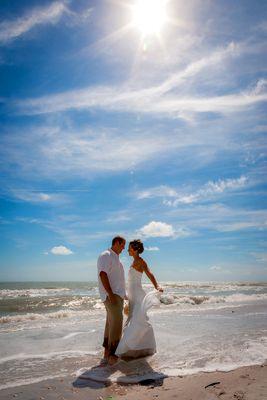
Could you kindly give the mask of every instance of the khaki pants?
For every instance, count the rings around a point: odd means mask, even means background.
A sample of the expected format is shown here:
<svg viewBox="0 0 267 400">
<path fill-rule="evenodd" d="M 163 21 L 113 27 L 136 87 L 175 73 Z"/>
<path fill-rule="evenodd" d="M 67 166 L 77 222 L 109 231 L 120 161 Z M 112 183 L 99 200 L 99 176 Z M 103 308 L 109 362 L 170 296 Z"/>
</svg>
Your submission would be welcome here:
<svg viewBox="0 0 267 400">
<path fill-rule="evenodd" d="M 119 342 L 121 338 L 123 321 L 123 299 L 119 296 L 115 295 L 116 299 L 116 303 L 114 304 L 111 303 L 108 296 L 104 303 L 107 312 L 106 319 L 106 323 L 105 327 L 104 336 L 103 347 L 108 349 L 110 355 L 114 355 L 117 348 Z"/>
</svg>

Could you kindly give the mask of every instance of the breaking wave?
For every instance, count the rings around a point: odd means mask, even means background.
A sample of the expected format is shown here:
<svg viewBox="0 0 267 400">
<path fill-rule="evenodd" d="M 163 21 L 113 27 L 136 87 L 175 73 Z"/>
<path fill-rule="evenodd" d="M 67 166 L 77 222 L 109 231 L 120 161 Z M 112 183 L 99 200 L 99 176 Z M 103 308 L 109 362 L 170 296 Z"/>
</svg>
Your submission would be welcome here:
<svg viewBox="0 0 267 400">
<path fill-rule="evenodd" d="M 252 302 L 264 300 L 267 300 L 267 294 L 253 294 L 249 295 L 240 293 L 238 294 L 234 294 L 227 296 L 183 296 L 172 294 L 162 295 L 160 299 L 161 303 L 167 305 L 174 304 L 181 305 L 185 304 L 192 305 L 200 305 L 203 303 L 215 304 L 222 303 L 237 303 Z"/>
</svg>

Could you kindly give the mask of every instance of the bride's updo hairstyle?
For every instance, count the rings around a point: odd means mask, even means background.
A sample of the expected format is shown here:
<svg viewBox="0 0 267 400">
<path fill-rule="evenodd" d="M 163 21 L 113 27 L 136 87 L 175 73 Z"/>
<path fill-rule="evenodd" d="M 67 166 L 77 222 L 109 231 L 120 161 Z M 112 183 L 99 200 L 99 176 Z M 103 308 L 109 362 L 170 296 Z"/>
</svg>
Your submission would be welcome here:
<svg viewBox="0 0 267 400">
<path fill-rule="evenodd" d="M 139 240 L 134 240 L 129 243 L 129 244 L 132 248 L 133 250 L 138 252 L 138 254 L 139 254 L 143 253 L 144 249 L 143 243 L 138 239 Z"/>
</svg>

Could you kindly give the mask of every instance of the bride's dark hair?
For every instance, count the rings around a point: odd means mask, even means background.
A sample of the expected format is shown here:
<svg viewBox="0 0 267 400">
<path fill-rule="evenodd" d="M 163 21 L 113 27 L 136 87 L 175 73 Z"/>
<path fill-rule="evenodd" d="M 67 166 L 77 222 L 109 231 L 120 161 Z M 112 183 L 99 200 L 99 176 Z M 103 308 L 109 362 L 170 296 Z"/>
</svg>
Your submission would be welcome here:
<svg viewBox="0 0 267 400">
<path fill-rule="evenodd" d="M 138 239 L 139 240 L 134 240 L 129 243 L 129 244 L 132 248 L 133 250 L 138 252 L 138 254 L 139 254 L 143 253 L 144 249 L 143 243 Z"/>
</svg>

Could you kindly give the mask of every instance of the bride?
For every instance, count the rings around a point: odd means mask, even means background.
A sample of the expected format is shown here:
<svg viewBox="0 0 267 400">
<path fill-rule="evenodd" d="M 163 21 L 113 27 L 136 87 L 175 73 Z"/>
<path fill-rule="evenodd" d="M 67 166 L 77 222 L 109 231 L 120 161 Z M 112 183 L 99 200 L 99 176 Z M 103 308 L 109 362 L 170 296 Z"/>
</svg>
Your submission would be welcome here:
<svg viewBox="0 0 267 400">
<path fill-rule="evenodd" d="M 128 253 L 134 260 L 129 270 L 128 279 L 128 298 L 129 302 L 128 311 L 126 306 L 125 312 L 128 313 L 128 318 L 125 325 L 122 337 L 116 351 L 116 356 L 120 356 L 122 358 L 135 358 L 142 357 L 154 354 L 156 351 L 156 346 L 154 334 L 152 326 L 149 321 L 147 314 L 147 310 L 154 305 L 159 304 L 159 292 L 163 292 L 163 290 L 158 284 L 153 274 L 145 262 L 140 256 L 144 249 L 143 243 L 139 240 L 135 240 L 129 243 Z M 152 291 L 146 294 L 142 287 L 141 283 L 143 272 L 146 274 L 158 292 Z"/>
</svg>

